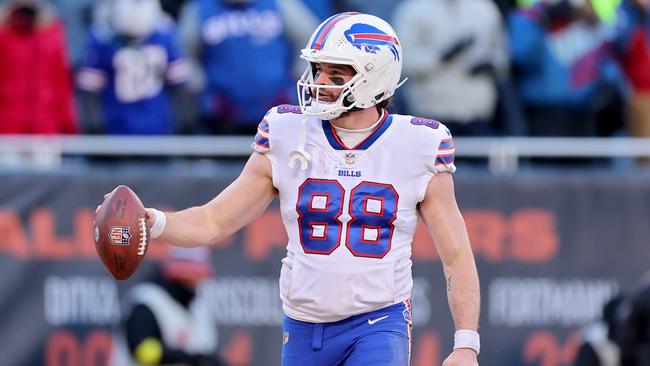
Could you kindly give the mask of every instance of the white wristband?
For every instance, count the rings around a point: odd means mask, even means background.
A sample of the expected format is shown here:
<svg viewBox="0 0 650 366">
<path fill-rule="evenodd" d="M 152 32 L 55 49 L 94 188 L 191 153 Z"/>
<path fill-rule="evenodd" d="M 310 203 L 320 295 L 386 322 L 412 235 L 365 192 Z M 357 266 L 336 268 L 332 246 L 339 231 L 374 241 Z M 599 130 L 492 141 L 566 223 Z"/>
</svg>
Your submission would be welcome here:
<svg viewBox="0 0 650 366">
<path fill-rule="evenodd" d="M 152 226 L 150 229 L 150 238 L 155 239 L 159 237 L 162 233 L 166 225 L 167 220 L 166 216 L 162 211 L 155 209 L 151 209 L 154 215 L 154 221 Z"/>
<path fill-rule="evenodd" d="M 480 350 L 480 337 L 477 331 L 470 330 L 457 330 L 454 335 L 454 349 L 463 348 L 468 348 L 474 350 L 478 354 Z"/>
</svg>

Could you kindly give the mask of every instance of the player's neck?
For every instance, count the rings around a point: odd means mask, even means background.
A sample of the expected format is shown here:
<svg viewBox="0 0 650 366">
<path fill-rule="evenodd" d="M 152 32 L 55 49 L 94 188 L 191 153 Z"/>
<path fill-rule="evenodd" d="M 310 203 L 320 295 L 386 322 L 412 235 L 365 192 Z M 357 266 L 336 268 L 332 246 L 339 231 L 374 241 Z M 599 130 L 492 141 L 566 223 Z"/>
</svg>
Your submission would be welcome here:
<svg viewBox="0 0 650 366">
<path fill-rule="evenodd" d="M 351 130 L 365 129 L 371 126 L 377 122 L 381 115 L 381 114 L 376 107 L 366 108 L 362 110 L 346 113 L 340 117 L 329 121 L 336 127 Z"/>
</svg>

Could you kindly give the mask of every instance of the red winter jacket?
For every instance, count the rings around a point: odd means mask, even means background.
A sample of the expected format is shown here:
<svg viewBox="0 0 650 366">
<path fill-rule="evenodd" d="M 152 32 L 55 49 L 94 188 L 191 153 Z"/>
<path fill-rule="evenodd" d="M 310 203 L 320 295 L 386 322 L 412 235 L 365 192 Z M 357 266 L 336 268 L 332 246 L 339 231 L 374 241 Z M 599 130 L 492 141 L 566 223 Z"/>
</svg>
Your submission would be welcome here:
<svg viewBox="0 0 650 366">
<path fill-rule="evenodd" d="M 19 31 L 13 24 L 9 15 L 0 25 L 0 134 L 68 134 L 77 132 L 73 104 L 72 77 L 66 54 L 66 46 L 63 27 L 60 22 L 51 20 L 47 22 L 39 21 L 32 31 Z"/>
</svg>

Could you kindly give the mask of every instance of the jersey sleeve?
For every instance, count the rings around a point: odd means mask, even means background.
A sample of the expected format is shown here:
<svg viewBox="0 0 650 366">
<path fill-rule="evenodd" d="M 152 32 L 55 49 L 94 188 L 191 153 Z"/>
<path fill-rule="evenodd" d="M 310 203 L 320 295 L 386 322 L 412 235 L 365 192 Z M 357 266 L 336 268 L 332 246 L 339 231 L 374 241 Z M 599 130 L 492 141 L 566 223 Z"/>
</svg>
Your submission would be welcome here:
<svg viewBox="0 0 650 366">
<path fill-rule="evenodd" d="M 300 107 L 295 105 L 282 104 L 271 108 L 266 114 L 258 126 L 257 132 L 251 146 L 256 151 L 265 155 L 271 152 L 275 154 L 279 152 L 283 147 L 286 147 L 284 143 L 279 143 L 279 141 L 283 141 L 289 136 L 297 135 L 298 131 L 290 126 L 301 126 L 295 122 L 301 118 L 302 111 Z M 275 142 L 277 147 L 272 147 Z"/>
<path fill-rule="evenodd" d="M 420 146 L 424 146 L 423 157 L 426 161 L 426 165 L 429 171 L 435 174 L 446 172 L 454 173 L 456 169 L 455 164 L 455 145 L 450 130 L 443 124 L 436 120 L 417 117 L 412 117 L 409 124 L 417 126 L 418 130 L 417 135 L 421 142 Z"/>
<path fill-rule="evenodd" d="M 438 139 L 437 147 L 433 164 L 430 166 L 430 170 L 435 174 L 446 172 L 454 173 L 456 171 L 455 160 L 455 144 L 451 133 L 447 127 L 440 123 L 436 131 L 436 135 Z"/>
<path fill-rule="evenodd" d="M 272 110 L 269 110 L 265 115 L 261 122 L 259 123 L 256 135 L 252 144 L 252 148 L 256 151 L 260 153 L 265 154 L 271 151 L 270 140 L 270 122 L 271 114 Z"/>
</svg>

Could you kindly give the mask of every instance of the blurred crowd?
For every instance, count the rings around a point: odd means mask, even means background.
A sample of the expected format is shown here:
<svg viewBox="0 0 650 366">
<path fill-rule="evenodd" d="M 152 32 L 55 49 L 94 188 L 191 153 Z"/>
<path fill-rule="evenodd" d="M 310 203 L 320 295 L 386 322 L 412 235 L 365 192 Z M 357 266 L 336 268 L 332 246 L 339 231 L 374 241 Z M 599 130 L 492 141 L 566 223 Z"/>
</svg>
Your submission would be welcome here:
<svg viewBox="0 0 650 366">
<path fill-rule="evenodd" d="M 296 104 L 295 82 L 305 66 L 299 62 L 297 55 L 319 23 L 339 11 L 360 11 L 378 15 L 392 23 L 400 37 L 403 49 L 403 73 L 409 80 L 393 102 L 392 112 L 437 119 L 447 124 L 456 136 L 650 136 L 650 0 L 482 0 L 0 0 L 0 134 L 120 134 L 143 135 L 189 134 L 253 134 L 261 117 L 272 106 L 285 103 Z"/>
</svg>

